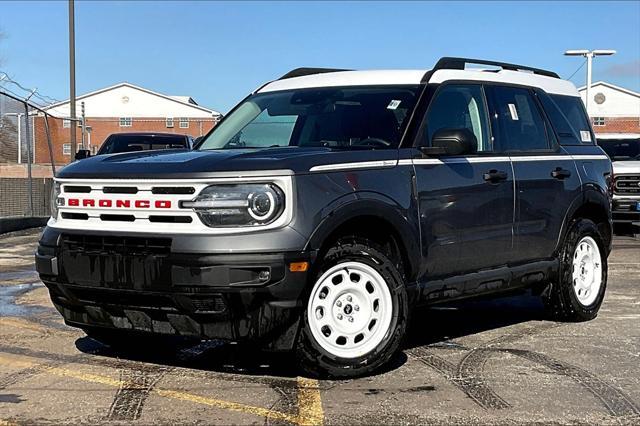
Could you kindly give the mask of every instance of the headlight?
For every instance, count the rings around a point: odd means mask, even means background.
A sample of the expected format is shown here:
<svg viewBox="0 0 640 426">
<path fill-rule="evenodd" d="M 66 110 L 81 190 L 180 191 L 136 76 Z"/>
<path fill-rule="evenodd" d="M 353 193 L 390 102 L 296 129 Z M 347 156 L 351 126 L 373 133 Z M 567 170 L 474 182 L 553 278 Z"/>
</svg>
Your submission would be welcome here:
<svg viewBox="0 0 640 426">
<path fill-rule="evenodd" d="M 58 208 L 65 205 L 65 199 L 60 197 L 61 192 L 61 188 L 59 183 L 54 181 L 54 183 L 51 190 L 50 205 L 51 214 L 52 218 L 57 219 L 58 213 Z"/>
<path fill-rule="evenodd" d="M 194 200 L 181 202 L 181 208 L 193 208 L 205 225 L 211 227 L 253 226 L 266 225 L 276 220 L 284 212 L 285 200 L 284 193 L 277 185 L 269 183 L 262 183 L 258 184 L 214 185 L 206 187 Z"/>
</svg>

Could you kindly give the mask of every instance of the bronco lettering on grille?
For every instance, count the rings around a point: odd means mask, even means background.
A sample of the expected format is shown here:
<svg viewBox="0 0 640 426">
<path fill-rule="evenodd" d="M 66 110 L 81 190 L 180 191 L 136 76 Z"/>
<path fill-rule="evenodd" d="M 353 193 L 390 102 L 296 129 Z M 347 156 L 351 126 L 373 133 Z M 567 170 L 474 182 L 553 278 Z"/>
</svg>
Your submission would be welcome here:
<svg viewBox="0 0 640 426">
<path fill-rule="evenodd" d="M 153 201 L 147 200 L 133 200 L 121 199 L 88 199 L 68 198 L 68 206 L 73 207 L 94 207 L 107 208 L 146 209 L 152 207 L 158 209 L 170 209 L 172 206 L 172 201 L 168 200 L 157 200 Z"/>
</svg>

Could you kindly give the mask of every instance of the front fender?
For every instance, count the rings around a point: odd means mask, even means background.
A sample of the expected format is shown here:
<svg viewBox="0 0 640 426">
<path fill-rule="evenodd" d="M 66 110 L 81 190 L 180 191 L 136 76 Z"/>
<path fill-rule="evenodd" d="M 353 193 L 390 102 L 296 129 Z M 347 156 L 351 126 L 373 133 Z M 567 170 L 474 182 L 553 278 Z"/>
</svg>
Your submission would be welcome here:
<svg viewBox="0 0 640 426">
<path fill-rule="evenodd" d="M 412 213 L 412 208 L 406 209 L 392 199 L 382 194 L 371 191 L 359 191 L 339 197 L 322 210 L 322 220 L 312 233 L 304 249 L 314 251 L 319 250 L 333 231 L 346 222 L 357 217 L 372 216 L 385 221 L 396 231 L 400 240 L 399 244 L 403 245 L 409 264 L 410 280 L 414 279 L 419 268 L 421 252 L 419 234 L 419 226 L 417 214 Z"/>
</svg>

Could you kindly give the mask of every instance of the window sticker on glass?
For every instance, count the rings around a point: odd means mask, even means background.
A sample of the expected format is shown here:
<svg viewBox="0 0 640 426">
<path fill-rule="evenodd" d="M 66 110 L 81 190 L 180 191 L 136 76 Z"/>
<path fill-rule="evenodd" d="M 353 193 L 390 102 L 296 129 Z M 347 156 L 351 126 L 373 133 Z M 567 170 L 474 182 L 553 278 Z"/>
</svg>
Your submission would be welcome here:
<svg viewBox="0 0 640 426">
<path fill-rule="evenodd" d="M 588 131 L 586 131 L 582 130 L 581 132 L 580 130 L 581 140 L 583 142 L 591 142 L 591 133 Z"/>
<path fill-rule="evenodd" d="M 509 103 L 508 106 L 512 120 L 516 121 L 519 120 L 517 109 L 515 104 Z"/>
<path fill-rule="evenodd" d="M 401 102 L 400 100 L 391 100 L 391 101 L 387 107 L 387 109 L 394 110 L 398 108 Z"/>
</svg>

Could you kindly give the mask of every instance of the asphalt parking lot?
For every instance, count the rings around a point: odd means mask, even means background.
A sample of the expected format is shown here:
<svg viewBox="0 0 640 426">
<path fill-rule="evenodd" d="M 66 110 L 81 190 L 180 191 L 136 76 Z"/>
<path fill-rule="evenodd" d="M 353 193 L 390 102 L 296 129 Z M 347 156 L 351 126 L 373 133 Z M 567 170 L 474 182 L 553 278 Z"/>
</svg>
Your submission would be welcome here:
<svg viewBox="0 0 640 426">
<path fill-rule="evenodd" d="M 640 424 L 640 238 L 617 237 L 609 263 L 609 283 L 604 304 L 597 319 L 588 323 L 568 324 L 546 321 L 539 299 L 531 296 L 511 297 L 493 301 L 480 301 L 447 308 L 419 310 L 404 348 L 387 369 L 375 376 L 354 380 L 316 380 L 300 377 L 287 356 L 257 353 L 236 345 L 209 342 L 186 348 L 142 355 L 117 353 L 84 336 L 82 332 L 65 326 L 48 300 L 48 295 L 33 269 L 33 256 L 39 229 L 0 236 L 0 425 L 29 424 L 250 424 L 438 424 L 442 423 L 473 424 L 553 423 L 558 424 Z"/>
</svg>

